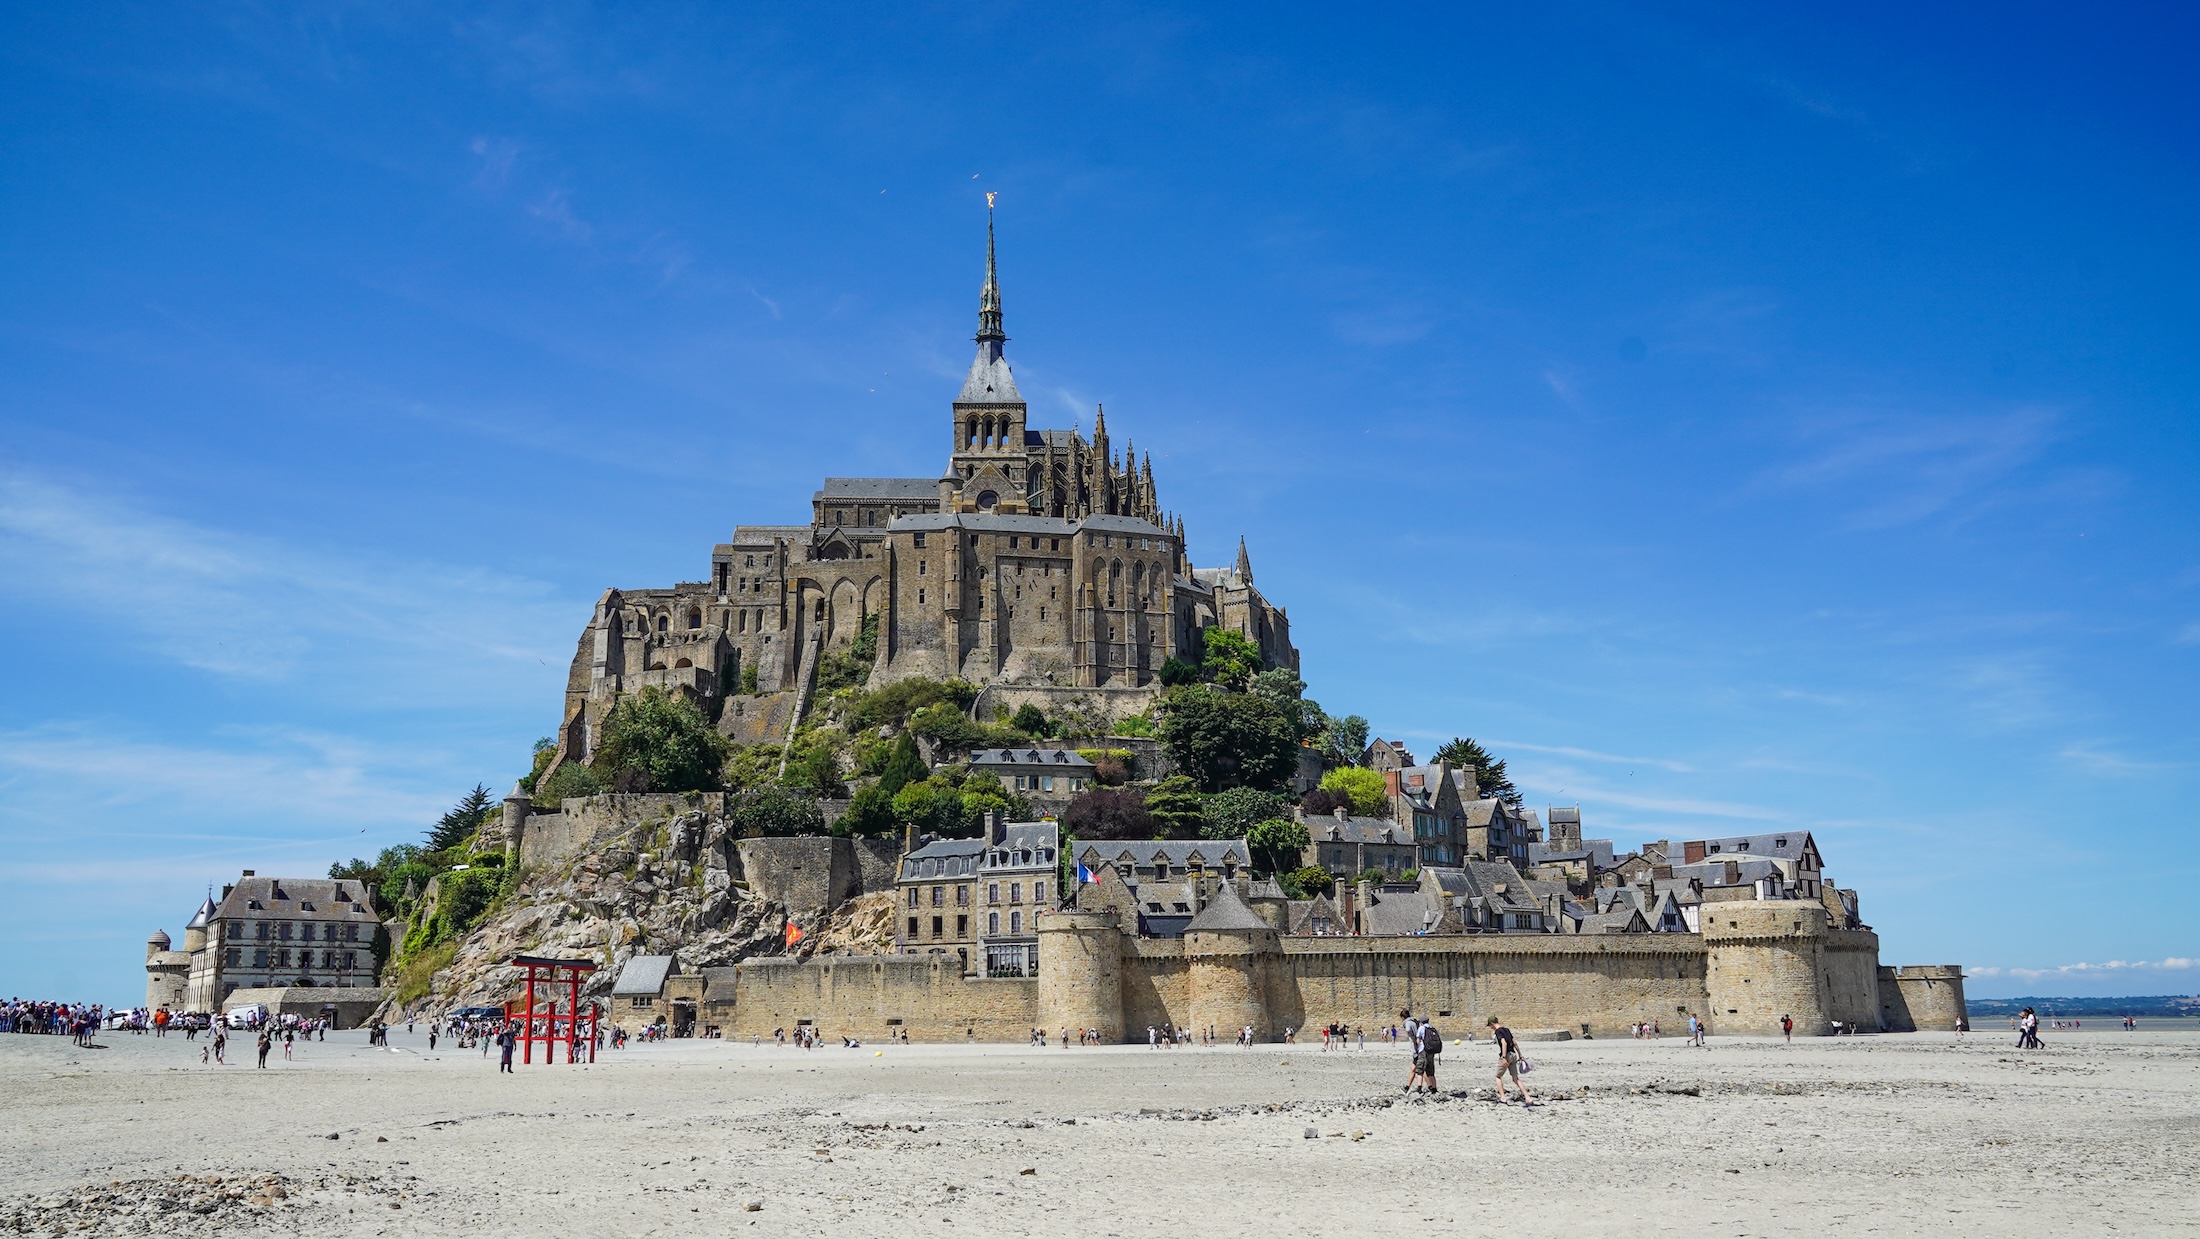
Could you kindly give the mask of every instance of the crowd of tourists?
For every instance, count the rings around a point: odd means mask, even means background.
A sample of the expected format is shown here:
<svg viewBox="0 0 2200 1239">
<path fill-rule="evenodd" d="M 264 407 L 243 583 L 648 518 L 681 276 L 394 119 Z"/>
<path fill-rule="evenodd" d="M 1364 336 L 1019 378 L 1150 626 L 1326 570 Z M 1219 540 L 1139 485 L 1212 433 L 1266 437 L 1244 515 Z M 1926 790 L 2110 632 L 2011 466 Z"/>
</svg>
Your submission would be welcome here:
<svg viewBox="0 0 2200 1239">
<path fill-rule="evenodd" d="M 51 1035 L 70 1035 L 80 1044 L 89 1045 L 93 1033 L 101 1027 L 106 1010 L 99 1004 L 76 1004 L 11 998 L 0 1010 L 0 1032 Z"/>
</svg>

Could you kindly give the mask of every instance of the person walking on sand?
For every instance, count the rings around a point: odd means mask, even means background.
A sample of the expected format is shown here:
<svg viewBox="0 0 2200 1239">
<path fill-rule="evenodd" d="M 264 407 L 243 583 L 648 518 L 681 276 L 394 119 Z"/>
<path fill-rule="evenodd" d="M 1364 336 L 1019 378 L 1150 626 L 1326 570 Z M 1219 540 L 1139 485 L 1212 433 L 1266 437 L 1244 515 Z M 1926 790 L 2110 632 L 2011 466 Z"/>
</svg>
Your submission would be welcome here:
<svg viewBox="0 0 2200 1239">
<path fill-rule="evenodd" d="M 227 1065 L 225 1056 L 227 1041 L 226 1030 L 217 1028 L 214 1033 L 212 1045 L 213 1051 L 213 1058 L 216 1065 Z"/>
<path fill-rule="evenodd" d="M 1791 1042 L 1792 1038 L 1793 1021 L 1791 1015 L 1783 1014 L 1780 1021 L 1784 1042 Z"/>
<path fill-rule="evenodd" d="M 1499 1063 L 1495 1076 L 1499 1102 L 1506 1102 L 1506 1082 L 1509 1078 L 1520 1093 L 1523 1107 L 1532 1107 L 1535 1103 L 1520 1076 L 1522 1056 L 1513 1032 L 1501 1023 L 1497 1016 L 1492 1016 L 1487 1021 L 1499 1055 Z"/>
<path fill-rule="evenodd" d="M 263 1028 L 259 1035 L 257 1042 L 257 1066 L 261 1069 L 266 1068 L 267 1058 L 272 1046 L 272 1040 L 270 1034 Z"/>
<path fill-rule="evenodd" d="M 513 1073 L 513 1061 L 516 1038 L 510 1028 L 508 1026 L 497 1035 L 496 1042 L 500 1049 L 500 1073 Z"/>
<path fill-rule="evenodd" d="M 1696 1014 L 1691 1012 L 1688 1017 L 1690 1044 L 1696 1047 L 1703 1047 L 1705 1031 L 1702 1019 Z"/>
</svg>

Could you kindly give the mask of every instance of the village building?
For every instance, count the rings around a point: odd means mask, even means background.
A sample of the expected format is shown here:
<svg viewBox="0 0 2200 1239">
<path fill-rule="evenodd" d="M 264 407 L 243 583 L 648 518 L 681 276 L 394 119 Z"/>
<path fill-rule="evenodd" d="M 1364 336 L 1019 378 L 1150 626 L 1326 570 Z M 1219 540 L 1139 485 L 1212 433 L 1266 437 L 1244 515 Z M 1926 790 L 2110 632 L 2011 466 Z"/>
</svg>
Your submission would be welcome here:
<svg viewBox="0 0 2200 1239">
<path fill-rule="evenodd" d="M 1350 881 L 1371 870 L 1381 871 L 1390 880 L 1421 866 L 1420 845 L 1409 832 L 1390 819 L 1351 816 L 1342 807 L 1329 816 L 1301 817 L 1309 833 L 1309 842 L 1301 854 L 1301 867 L 1319 867 L 1339 880 Z"/>
<path fill-rule="evenodd" d="M 1036 976 L 1039 916 L 1059 905 L 1060 831 L 1056 822 L 1008 823 L 988 820 L 986 835 L 977 838 L 931 840 L 904 855 L 897 876 L 895 901 L 899 916 L 896 950 L 901 954 L 958 954 L 966 968 L 980 964 L 988 976 Z"/>
<path fill-rule="evenodd" d="M 1068 800 L 1093 785 L 1094 764 L 1076 751 L 1062 748 L 1017 747 L 979 749 L 971 753 L 968 763 L 969 771 L 990 773 L 1001 779 L 1005 788 L 1034 799 Z"/>
</svg>

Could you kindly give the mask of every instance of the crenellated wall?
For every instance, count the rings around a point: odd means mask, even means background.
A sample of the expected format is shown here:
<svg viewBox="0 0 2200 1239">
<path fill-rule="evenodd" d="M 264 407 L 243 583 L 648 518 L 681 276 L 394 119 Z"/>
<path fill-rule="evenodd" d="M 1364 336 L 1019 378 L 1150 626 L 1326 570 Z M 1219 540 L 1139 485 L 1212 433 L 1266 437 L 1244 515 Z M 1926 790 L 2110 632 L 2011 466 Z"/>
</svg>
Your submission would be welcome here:
<svg viewBox="0 0 2200 1239">
<path fill-rule="evenodd" d="M 1792 900 L 1707 907 L 1705 934 L 1560 935 L 1552 934 L 1322 938 L 1281 938 L 1268 928 L 1196 933 L 1181 939 L 1139 939 L 1122 933 L 1105 912 L 1059 913 L 1042 920 L 1039 978 L 993 980 L 964 976 L 959 956 L 824 957 L 804 963 L 759 960 L 737 965 L 730 997 L 709 1017 L 733 1035 L 763 1035 L 808 1019 L 829 1034 L 879 1039 L 898 1027 L 915 1040 L 1023 1040 L 1033 1028 L 1099 1029 L 1106 1040 L 1143 1041 L 1148 1026 L 1188 1028 L 1228 1038 L 1249 1023 L 1264 1040 L 1335 1020 L 1369 1029 L 1387 1027 L 1406 1009 L 1464 1035 L 1495 1015 L 1517 1029 L 1564 1030 L 1576 1036 L 1617 1037 L 1632 1023 L 1654 1020 L 1676 1033 L 1695 1012 L 1718 1034 L 1777 1036 L 1781 1015 L 1793 1017 L 1799 1035 L 1825 1035 L 1835 1020 L 1864 1032 L 1889 1027 L 1949 1027 L 1962 1009 L 1960 969 L 1879 969 L 1875 934 L 1829 929 L 1823 908 Z"/>
</svg>

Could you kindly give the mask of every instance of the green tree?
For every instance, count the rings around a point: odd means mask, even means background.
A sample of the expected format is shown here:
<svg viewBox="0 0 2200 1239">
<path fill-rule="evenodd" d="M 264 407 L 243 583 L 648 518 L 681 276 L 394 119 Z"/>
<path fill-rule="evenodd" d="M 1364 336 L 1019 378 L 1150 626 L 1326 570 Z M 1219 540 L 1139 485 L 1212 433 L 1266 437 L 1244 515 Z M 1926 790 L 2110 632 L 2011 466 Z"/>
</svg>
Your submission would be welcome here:
<svg viewBox="0 0 2200 1239">
<path fill-rule="evenodd" d="M 1199 683 L 1201 676 L 1201 665 L 1195 661 L 1189 661 L 1172 656 L 1164 660 L 1157 675 L 1164 687 L 1179 687 Z"/>
<path fill-rule="evenodd" d="M 1356 880 L 1373 883 L 1378 886 L 1393 879 L 1384 869 L 1376 867 L 1370 867 L 1357 875 Z"/>
<path fill-rule="evenodd" d="M 815 798 L 785 786 L 767 785 L 738 793 L 728 799 L 727 822 L 738 837 L 819 835 L 825 832 L 823 814 Z"/>
<path fill-rule="evenodd" d="M 497 805 L 485 785 L 478 784 L 450 810 L 444 813 L 429 831 L 427 847 L 429 851 L 443 851 L 457 847 L 472 840 Z"/>
<path fill-rule="evenodd" d="M 1301 860 L 1310 840 L 1309 832 L 1303 824 L 1286 819 L 1271 819 L 1255 824 L 1246 837 L 1255 873 L 1274 875 L 1301 868 Z"/>
<path fill-rule="evenodd" d="M 836 798 L 845 791 L 837 754 L 829 737 L 813 734 L 807 742 L 799 744 L 790 757 L 783 781 L 790 787 L 799 788 L 819 797 Z"/>
<path fill-rule="evenodd" d="M 909 730 L 950 749 L 966 750 L 988 746 L 992 734 L 984 727 L 968 718 L 961 707 L 946 701 L 940 701 L 922 708 L 909 717 Z"/>
<path fill-rule="evenodd" d="M 602 742 L 592 764 L 599 778 L 615 789 L 629 791 L 678 792 L 715 789 L 731 745 L 717 734 L 695 703 L 683 694 L 668 694 L 652 685 L 620 700 L 604 721 Z"/>
<path fill-rule="evenodd" d="M 879 626 L 879 615 L 872 613 L 863 616 L 858 633 L 844 649 L 827 653 L 819 660 L 816 672 L 815 690 L 821 696 L 843 688 L 860 687 L 866 682 L 877 657 Z"/>
<path fill-rule="evenodd" d="M 1049 722 L 1043 711 L 1033 704 L 1027 703 L 1017 708 L 1010 721 L 1010 726 L 1035 739 L 1044 738 L 1049 734 Z"/>
<path fill-rule="evenodd" d="M 1142 714 L 1132 714 L 1118 721 L 1112 729 L 1112 734 L 1127 737 L 1150 737 L 1155 733 L 1151 719 Z"/>
<path fill-rule="evenodd" d="M 1080 838 L 1087 841 L 1146 839 L 1154 837 L 1153 818 L 1146 812 L 1143 795 L 1138 789 L 1097 787 L 1086 790 L 1068 805 L 1060 819 L 1062 826 Z"/>
<path fill-rule="evenodd" d="M 981 771 L 968 774 L 957 789 L 963 800 L 966 822 L 973 831 L 982 826 L 985 812 L 1000 811 L 1004 821 L 1030 821 L 1036 816 L 1027 797 L 1008 790 L 997 775 Z"/>
<path fill-rule="evenodd" d="M 965 837 L 974 832 L 960 789 L 937 777 L 906 785 L 895 794 L 892 801 L 893 813 L 896 820 L 920 833 L 927 833 L 942 837 Z"/>
<path fill-rule="evenodd" d="M 555 768 L 540 784 L 534 794 L 534 803 L 537 807 L 555 810 L 563 799 L 590 796 L 604 791 L 603 784 L 591 767 L 580 762 L 568 760 Z"/>
<path fill-rule="evenodd" d="M 1204 647 L 1201 665 L 1203 676 L 1209 681 L 1234 690 L 1243 690 L 1254 675 L 1262 670 L 1263 662 L 1258 647 L 1248 638 L 1236 632 L 1219 627 L 1209 627 L 1204 630 Z"/>
<path fill-rule="evenodd" d="M 906 726 L 915 713 L 927 707 L 944 702 L 960 709 L 969 706 L 979 693 L 977 686 L 961 680 L 939 681 L 910 677 L 855 696 L 840 707 L 843 720 L 852 729 Z"/>
<path fill-rule="evenodd" d="M 1472 767 L 1476 770 L 1476 782 L 1481 798 L 1494 798 L 1514 804 L 1520 803 L 1520 793 L 1506 774 L 1506 762 L 1493 757 L 1472 738 L 1458 737 L 1439 747 L 1436 753 L 1436 758 L 1459 768 Z"/>
<path fill-rule="evenodd" d="M 739 676 L 739 690 L 742 695 L 753 696 L 758 694 L 760 685 L 757 667 L 752 663 L 742 667 Z"/>
<path fill-rule="evenodd" d="M 1341 718 L 1329 718 L 1326 726 L 1316 741 L 1316 746 L 1322 751 L 1325 764 L 1332 767 L 1358 765 L 1362 760 L 1368 747 L 1370 726 L 1368 720 L 1359 715 L 1348 715 Z"/>
<path fill-rule="evenodd" d="M 1388 817 L 1389 805 L 1384 775 L 1379 772 L 1361 767 L 1342 767 L 1325 772 L 1320 783 L 1320 789 L 1348 798 L 1353 815 L 1369 817 Z"/>
<path fill-rule="evenodd" d="M 1293 720 L 1279 705 L 1260 697 L 1223 691 L 1208 685 L 1172 690 L 1157 707 L 1160 712 L 1158 731 L 1173 762 L 1208 792 L 1239 786 L 1269 789 L 1281 787 L 1297 768 L 1297 735 Z"/>
<path fill-rule="evenodd" d="M 1334 887 L 1334 878 L 1328 871 L 1318 866 L 1304 866 L 1282 874 L 1282 880 L 1287 887 L 1294 887 L 1301 893 L 1295 897 L 1306 898 L 1330 894 Z"/>
<path fill-rule="evenodd" d="M 888 837 L 900 828 L 893 810 L 893 793 L 886 790 L 882 784 L 873 784 L 856 792 L 847 811 L 833 823 L 832 832 L 837 835 L 863 837 Z"/>
<path fill-rule="evenodd" d="M 1283 798 L 1272 793 L 1243 787 L 1224 790 L 1207 797 L 1204 804 L 1200 830 L 1203 837 L 1216 840 L 1244 838 L 1254 824 L 1262 820 L 1288 816 L 1289 805 Z"/>
<path fill-rule="evenodd" d="M 1174 839 L 1200 838 L 1204 806 L 1196 784 L 1188 776 L 1172 775 L 1161 780 L 1145 793 L 1144 808 L 1153 821 L 1156 837 Z"/>
<path fill-rule="evenodd" d="M 558 754 L 558 747 L 554 738 L 546 736 L 538 739 L 533 746 L 530 772 L 519 781 L 521 790 L 531 796 L 545 771 Z"/>
<path fill-rule="evenodd" d="M 925 779 L 929 773 L 922 759 L 914 738 L 910 733 L 906 732 L 896 738 L 886 763 L 879 776 L 879 785 L 890 796 L 911 782 Z"/>
</svg>

